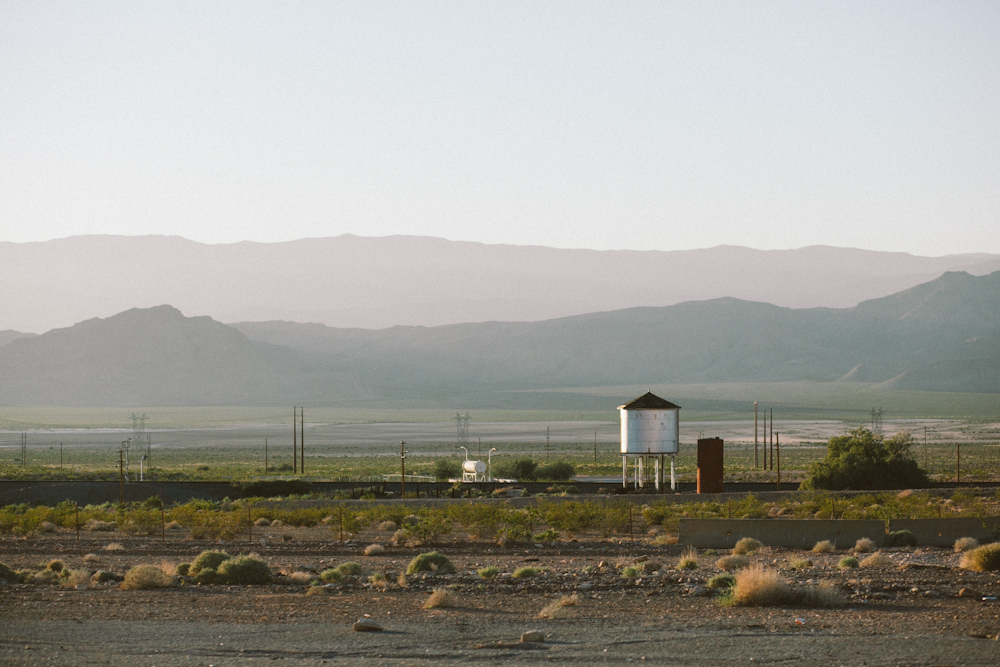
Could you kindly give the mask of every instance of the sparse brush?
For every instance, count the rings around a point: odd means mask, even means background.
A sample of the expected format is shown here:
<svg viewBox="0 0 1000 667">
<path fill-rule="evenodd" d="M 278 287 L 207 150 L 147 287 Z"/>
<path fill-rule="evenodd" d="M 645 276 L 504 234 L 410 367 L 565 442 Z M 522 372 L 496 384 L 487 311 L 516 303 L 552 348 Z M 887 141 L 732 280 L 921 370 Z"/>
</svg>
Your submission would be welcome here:
<svg viewBox="0 0 1000 667">
<path fill-rule="evenodd" d="M 837 567 L 840 569 L 853 569 L 859 567 L 859 561 L 856 557 L 850 556 L 845 556 L 838 561 Z"/>
<path fill-rule="evenodd" d="M 226 577 L 220 574 L 216 569 L 207 568 L 199 571 L 195 577 L 195 581 L 200 585 L 216 585 L 229 583 Z"/>
<path fill-rule="evenodd" d="M 5 581 L 8 583 L 16 583 L 20 578 L 16 572 L 5 564 L 0 563 L 0 581 Z"/>
<path fill-rule="evenodd" d="M 384 586 L 386 583 L 386 578 L 384 574 L 377 572 L 369 576 L 368 579 L 369 582 L 375 585 L 379 585 Z"/>
<path fill-rule="evenodd" d="M 398 525 L 393 521 L 390 520 L 381 522 L 377 527 L 377 530 L 385 532 L 393 532 L 398 529 Z"/>
<path fill-rule="evenodd" d="M 385 547 L 380 544 L 376 543 L 367 546 L 364 551 L 364 556 L 373 556 L 380 555 L 385 553 Z"/>
<path fill-rule="evenodd" d="M 83 562 L 88 563 L 100 563 L 100 557 L 93 553 L 89 553 L 83 556 Z"/>
<path fill-rule="evenodd" d="M 436 588 L 430 595 L 423 606 L 424 609 L 445 608 L 457 606 L 457 598 L 452 592 L 447 589 L 441 588 Z"/>
<path fill-rule="evenodd" d="M 271 521 L 264 517 L 260 517 L 252 523 L 253 525 L 258 527 L 265 526 L 271 526 Z"/>
<path fill-rule="evenodd" d="M 809 586 L 797 591 L 793 591 L 790 603 L 813 607 L 836 607 L 841 606 L 844 602 L 844 598 L 834 585 L 828 582 L 822 582 L 817 586 Z"/>
<path fill-rule="evenodd" d="M 450 560 L 443 554 L 436 552 L 428 552 L 420 555 L 413 558 L 406 569 L 405 573 L 409 575 L 421 572 L 432 572 L 438 574 L 454 574 L 456 569 Z"/>
<path fill-rule="evenodd" d="M 70 588 L 76 588 L 80 586 L 89 586 L 91 580 L 91 576 L 89 572 L 84 570 L 66 570 L 66 575 L 62 581 L 62 586 Z"/>
<path fill-rule="evenodd" d="M 289 574 L 287 578 L 290 584 L 303 586 L 310 585 L 313 581 L 313 576 L 311 573 L 303 571 L 297 571 Z"/>
<path fill-rule="evenodd" d="M 888 556 L 884 555 L 880 550 L 862 559 L 859 566 L 864 567 L 872 567 L 879 568 L 890 567 L 895 564 Z"/>
<path fill-rule="evenodd" d="M 698 560 L 697 551 L 693 548 L 690 547 L 683 552 L 681 557 L 677 564 L 676 568 L 679 570 L 693 570 L 698 568 Z"/>
<path fill-rule="evenodd" d="M 641 571 L 638 567 L 634 566 L 627 566 L 621 570 L 621 577 L 628 579 L 638 579 L 641 575 Z"/>
<path fill-rule="evenodd" d="M 401 588 L 407 588 L 408 584 L 407 578 L 405 572 L 400 572 L 397 578 L 397 585 Z"/>
<path fill-rule="evenodd" d="M 116 581 L 119 579 L 112 572 L 105 570 L 97 570 L 91 577 L 91 583 L 104 583 L 110 581 Z"/>
<path fill-rule="evenodd" d="M 954 547 L 955 552 L 958 553 L 966 552 L 979 546 L 979 543 L 977 539 L 970 537 L 964 537 L 956 540 Z"/>
<path fill-rule="evenodd" d="M 516 569 L 511 575 L 512 578 L 529 578 L 537 576 L 542 571 L 538 568 L 529 566 L 524 566 Z"/>
<path fill-rule="evenodd" d="M 169 587 L 172 582 L 172 578 L 160 568 L 156 566 L 148 564 L 142 564 L 132 568 L 127 572 L 121 585 L 121 588 L 127 590 L 135 590 L 156 589 Z"/>
<path fill-rule="evenodd" d="M 58 531 L 58 526 L 48 521 L 44 521 L 38 526 L 37 531 L 40 533 L 54 533 Z"/>
<path fill-rule="evenodd" d="M 829 540 L 818 541 L 812 548 L 811 551 L 813 553 L 832 553 L 836 550 L 834 544 Z"/>
<path fill-rule="evenodd" d="M 323 582 L 332 583 L 339 582 L 343 577 L 341 573 L 335 568 L 329 568 L 320 572 L 319 577 Z"/>
<path fill-rule="evenodd" d="M 659 534 L 652 540 L 651 544 L 659 546 L 673 545 L 678 543 L 678 536 L 671 534 Z"/>
<path fill-rule="evenodd" d="M 859 538 L 856 542 L 853 548 L 853 553 L 869 553 L 875 550 L 875 542 L 869 538 Z"/>
<path fill-rule="evenodd" d="M 748 566 L 750 562 L 749 558 L 743 555 L 727 555 L 720 558 L 716 561 L 716 568 L 726 571 L 734 571 Z"/>
<path fill-rule="evenodd" d="M 962 568 L 974 571 L 995 571 L 1000 570 L 1000 542 L 996 542 L 977 547 L 965 552 L 962 557 L 961 566 Z"/>
<path fill-rule="evenodd" d="M 32 583 L 46 585 L 50 585 L 58 583 L 59 579 L 58 574 L 50 570 L 45 569 L 32 575 L 30 579 Z"/>
<path fill-rule="evenodd" d="M 82 528 L 83 530 L 99 532 L 112 532 L 117 530 L 117 524 L 114 522 L 110 522 L 93 519 L 90 519 Z"/>
<path fill-rule="evenodd" d="M 747 555 L 755 553 L 759 551 L 763 548 L 763 544 L 757 539 L 749 537 L 745 537 L 736 542 L 732 550 L 732 554 L 737 555 Z"/>
<path fill-rule="evenodd" d="M 706 586 L 711 589 L 717 589 L 728 590 L 735 584 L 736 580 L 734 576 L 730 574 L 725 573 L 714 575 L 707 580 Z"/>
<path fill-rule="evenodd" d="M 766 570 L 760 563 L 740 570 L 735 576 L 735 585 L 731 588 L 732 594 L 727 601 L 733 606 L 771 606 L 785 603 L 791 596 L 790 588 L 781 578 L 778 573 L 772 570 Z"/>
<path fill-rule="evenodd" d="M 916 538 L 911 531 L 903 529 L 905 530 L 892 531 L 887 534 L 885 542 L 885 546 L 890 547 L 910 547 L 917 546 L 917 542 Z"/>
<path fill-rule="evenodd" d="M 124 551 L 125 547 L 120 543 L 116 542 L 112 542 L 104 546 L 104 550 L 111 552 Z"/>
<path fill-rule="evenodd" d="M 641 568 L 644 573 L 653 573 L 658 571 L 662 569 L 662 564 L 657 562 L 651 561 L 646 561 L 641 564 Z"/>
<path fill-rule="evenodd" d="M 209 550 L 201 552 L 192 563 L 189 571 L 191 575 L 196 575 L 203 570 L 209 569 L 214 570 L 218 570 L 219 566 L 225 561 L 230 559 L 229 554 L 223 551 Z"/>
<path fill-rule="evenodd" d="M 361 576 L 364 570 L 359 563 L 352 561 L 346 561 L 338 565 L 335 569 L 341 576 Z"/>
<path fill-rule="evenodd" d="M 566 595 L 544 607 L 539 614 L 539 618 L 548 619 L 552 619 L 563 618 L 569 615 L 569 608 L 577 605 L 578 601 L 578 597 L 575 593 L 571 595 Z"/>
<path fill-rule="evenodd" d="M 305 594 L 308 595 L 319 595 L 323 596 L 327 595 L 327 590 L 323 586 L 319 585 L 315 585 L 307 587 Z"/>
<path fill-rule="evenodd" d="M 477 570 L 477 574 L 484 579 L 491 579 L 500 573 L 500 569 L 495 566 L 487 566 Z"/>
<path fill-rule="evenodd" d="M 57 559 L 53 559 L 47 564 L 46 569 L 51 571 L 57 573 L 61 572 L 65 567 L 64 561 Z"/>
<path fill-rule="evenodd" d="M 172 520 L 164 525 L 165 530 L 179 530 L 183 528 L 182 524 L 176 520 Z"/>
<path fill-rule="evenodd" d="M 405 529 L 397 529 L 393 534 L 391 538 L 392 542 L 398 545 L 404 545 L 409 540 L 411 536 L 411 532 Z"/>
<path fill-rule="evenodd" d="M 813 561 L 808 559 L 800 558 L 796 558 L 791 561 L 789 565 L 792 569 L 799 570 L 805 569 L 809 568 L 813 566 Z"/>
<path fill-rule="evenodd" d="M 190 563 L 181 563 L 176 566 L 176 572 L 179 576 L 183 576 L 185 577 L 190 575 L 191 567 L 192 567 Z"/>
</svg>

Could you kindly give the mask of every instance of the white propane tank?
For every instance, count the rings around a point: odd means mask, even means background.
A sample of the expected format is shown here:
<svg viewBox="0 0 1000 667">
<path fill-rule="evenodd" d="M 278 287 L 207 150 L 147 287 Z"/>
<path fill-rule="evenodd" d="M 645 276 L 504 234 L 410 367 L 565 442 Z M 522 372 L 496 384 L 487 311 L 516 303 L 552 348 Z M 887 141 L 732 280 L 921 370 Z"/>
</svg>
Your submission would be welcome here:
<svg viewBox="0 0 1000 667">
<path fill-rule="evenodd" d="M 466 460 L 463 464 L 463 468 L 464 472 L 471 474 L 484 475 L 487 470 L 487 466 L 485 462 L 480 461 Z"/>
</svg>

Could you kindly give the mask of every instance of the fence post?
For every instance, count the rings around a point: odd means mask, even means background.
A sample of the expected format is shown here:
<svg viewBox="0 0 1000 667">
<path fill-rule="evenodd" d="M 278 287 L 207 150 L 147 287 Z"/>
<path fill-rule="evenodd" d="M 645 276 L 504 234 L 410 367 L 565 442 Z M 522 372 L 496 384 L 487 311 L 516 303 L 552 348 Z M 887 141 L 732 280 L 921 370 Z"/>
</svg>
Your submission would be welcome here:
<svg viewBox="0 0 1000 667">
<path fill-rule="evenodd" d="M 249 540 L 251 544 L 253 541 L 252 528 L 253 524 L 251 511 L 252 509 L 252 504 L 249 502 L 247 506 L 248 510 L 248 530 Z"/>
<path fill-rule="evenodd" d="M 344 526 L 343 521 L 343 506 L 341 505 L 339 509 L 339 516 L 340 526 L 339 539 L 340 543 L 343 543 L 343 530 Z"/>
<path fill-rule="evenodd" d="M 80 535 L 79 509 L 78 503 L 75 502 L 75 520 L 77 540 L 79 543 L 81 538 Z"/>
<path fill-rule="evenodd" d="M 165 543 L 165 511 L 163 506 L 161 503 L 161 541 Z"/>
</svg>

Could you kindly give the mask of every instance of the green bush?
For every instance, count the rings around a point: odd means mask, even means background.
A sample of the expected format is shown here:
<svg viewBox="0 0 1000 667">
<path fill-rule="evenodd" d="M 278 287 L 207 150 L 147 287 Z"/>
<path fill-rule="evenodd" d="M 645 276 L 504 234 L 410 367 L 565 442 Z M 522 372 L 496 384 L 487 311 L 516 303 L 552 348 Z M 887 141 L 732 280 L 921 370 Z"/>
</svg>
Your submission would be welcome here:
<svg viewBox="0 0 1000 667">
<path fill-rule="evenodd" d="M 243 556 L 225 561 L 218 566 L 218 573 L 230 583 L 244 585 L 263 585 L 271 583 L 274 577 L 270 567 L 263 560 L 247 556 Z"/>
<path fill-rule="evenodd" d="M 359 563 L 352 561 L 347 561 L 340 564 L 334 568 L 341 576 L 360 576 L 363 572 L 363 568 Z"/>
<path fill-rule="evenodd" d="M 887 535 L 885 541 L 885 546 L 890 547 L 912 547 L 917 546 L 917 540 L 910 530 L 891 531 Z"/>
<path fill-rule="evenodd" d="M 420 555 L 413 558 L 406 569 L 405 574 L 410 575 L 422 572 L 433 572 L 439 574 L 452 574 L 456 573 L 456 569 L 448 557 L 437 552 L 428 552 Z"/>
<path fill-rule="evenodd" d="M 826 458 L 811 465 L 808 478 L 801 485 L 801 489 L 853 490 L 915 488 L 926 487 L 929 483 L 927 476 L 910 454 L 910 448 L 914 441 L 909 433 L 903 432 L 887 439 L 862 426 L 845 435 L 830 438 Z"/>
<path fill-rule="evenodd" d="M 486 579 L 491 579 L 495 577 L 500 571 L 499 567 L 493 566 L 489 566 L 481 568 L 476 572 L 481 578 Z"/>
<path fill-rule="evenodd" d="M 858 568 L 860 564 L 858 559 L 852 556 L 848 556 L 840 559 L 838 563 L 837 567 L 841 569 L 851 569 Z"/>
<path fill-rule="evenodd" d="M 537 467 L 534 471 L 533 475 L 535 479 L 541 480 L 562 481 L 568 481 L 575 473 L 575 468 L 570 464 L 563 461 Z"/>
<path fill-rule="evenodd" d="M 737 541 L 732 550 L 733 555 L 749 555 L 761 550 L 763 548 L 763 544 L 758 540 L 750 537 L 745 537 Z"/>
<path fill-rule="evenodd" d="M 215 569 L 211 568 L 206 568 L 199 571 L 195 577 L 195 581 L 199 584 L 206 585 L 223 584 L 227 583 L 227 579 Z"/>
<path fill-rule="evenodd" d="M 503 460 L 494 465 L 494 476 L 500 478 L 512 478 L 521 481 L 529 481 L 535 479 L 538 464 L 532 460 L 527 458 L 511 461 L 507 460 Z"/>
<path fill-rule="evenodd" d="M 735 584 L 736 580 L 734 576 L 730 574 L 716 574 L 709 578 L 705 585 L 711 589 L 720 589 L 724 590 L 732 588 Z"/>
<path fill-rule="evenodd" d="M 461 473 L 461 465 L 456 461 L 448 459 L 440 459 L 435 462 L 433 470 L 433 474 L 436 480 L 441 481 L 447 481 L 451 478 L 457 478 Z"/>
<path fill-rule="evenodd" d="M 189 576 L 192 565 L 189 563 L 182 563 L 176 566 L 176 570 L 177 574 L 181 576 Z"/>
<path fill-rule="evenodd" d="M 541 569 L 535 567 L 525 566 L 516 569 L 512 574 L 512 578 L 529 578 L 537 576 L 541 571 Z"/>
<path fill-rule="evenodd" d="M 241 498 L 286 496 L 295 495 L 305 495 L 311 493 L 312 489 L 311 483 L 301 480 L 254 480 L 248 481 L 233 482 L 234 495 Z"/>
<path fill-rule="evenodd" d="M 225 561 L 230 559 L 230 555 L 225 552 L 208 550 L 200 553 L 192 563 L 190 569 L 190 574 L 195 575 L 199 574 L 203 570 L 217 570 L 220 565 Z"/>
<path fill-rule="evenodd" d="M 975 571 L 996 571 L 1000 570 L 1000 543 L 989 543 L 970 550 L 964 553 L 961 565 L 963 568 Z"/>
<path fill-rule="evenodd" d="M 16 572 L 3 563 L 0 563 L 0 580 L 5 581 L 9 583 L 14 583 L 19 581 L 19 577 Z"/>
</svg>

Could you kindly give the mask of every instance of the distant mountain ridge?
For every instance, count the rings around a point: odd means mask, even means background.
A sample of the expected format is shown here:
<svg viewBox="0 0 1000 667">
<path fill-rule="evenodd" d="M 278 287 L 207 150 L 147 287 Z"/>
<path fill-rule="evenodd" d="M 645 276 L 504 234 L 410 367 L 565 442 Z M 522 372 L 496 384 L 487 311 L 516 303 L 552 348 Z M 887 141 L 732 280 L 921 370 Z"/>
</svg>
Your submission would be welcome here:
<svg viewBox="0 0 1000 667">
<path fill-rule="evenodd" d="M 129 310 L 106 319 L 93 319 L 37 336 L 17 338 L 0 348 L 0 405 L 165 405 L 304 404 L 448 407 L 475 399 L 478 405 L 502 406 L 505 398 L 521 390 L 675 383 L 798 381 L 881 383 L 903 389 L 1000 393 L 1000 271 L 982 277 L 953 271 L 933 281 L 846 309 L 795 309 L 727 297 L 663 307 L 640 307 L 532 322 L 487 322 L 428 327 L 399 326 L 381 330 L 332 328 L 324 325 L 274 321 L 225 325 L 207 317 L 187 317 L 171 306 Z"/>
<path fill-rule="evenodd" d="M 1000 255 L 976 254 L 933 257 L 817 246 L 791 250 L 764 251 L 732 246 L 683 251 L 599 251 L 459 242 L 427 237 L 397 236 L 375 238 L 346 235 L 278 243 L 201 244 L 174 236 L 83 236 L 38 243 L 0 243 L 0 328 L 40 332 L 97 316 L 107 317 L 130 308 L 171 304 L 190 315 L 207 315 L 222 322 L 281 320 L 320 323 L 337 327 L 385 328 L 397 325 L 429 326 L 488 321 L 539 321 L 580 314 L 642 306 L 659 307 L 690 301 L 729 297 L 795 308 L 851 307 L 865 300 L 890 295 L 957 270 L 980 276 L 1000 269 Z"/>
</svg>

